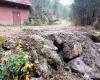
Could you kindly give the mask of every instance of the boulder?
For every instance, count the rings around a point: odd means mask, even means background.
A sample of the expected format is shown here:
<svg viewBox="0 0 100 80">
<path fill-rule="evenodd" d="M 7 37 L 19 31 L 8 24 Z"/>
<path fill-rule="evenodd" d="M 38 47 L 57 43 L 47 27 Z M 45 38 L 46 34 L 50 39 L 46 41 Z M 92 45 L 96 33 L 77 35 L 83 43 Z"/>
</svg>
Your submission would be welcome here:
<svg viewBox="0 0 100 80">
<path fill-rule="evenodd" d="M 77 57 L 82 54 L 82 47 L 80 43 L 78 42 L 74 43 L 70 44 L 72 45 L 66 44 L 64 44 L 63 50 L 62 57 L 67 60 L 69 59 L 69 60 Z"/>
<path fill-rule="evenodd" d="M 49 64 L 52 68 L 57 70 L 58 68 L 59 67 L 64 64 L 62 62 L 62 61 L 60 57 L 57 53 L 56 51 L 49 50 L 48 48 L 44 48 L 43 50 L 42 48 L 42 54 L 43 52 L 46 57 Z"/>
<path fill-rule="evenodd" d="M 90 66 L 86 65 L 81 59 L 82 58 L 75 58 L 77 59 L 73 59 L 73 60 L 69 62 L 69 66 L 71 67 L 72 71 L 73 71 L 84 74 L 92 72 L 93 70 Z"/>
<path fill-rule="evenodd" d="M 50 49 L 51 50 L 55 50 L 55 51 L 59 49 L 53 44 L 53 41 L 49 40 L 46 39 L 44 43 L 44 47 Z"/>
</svg>

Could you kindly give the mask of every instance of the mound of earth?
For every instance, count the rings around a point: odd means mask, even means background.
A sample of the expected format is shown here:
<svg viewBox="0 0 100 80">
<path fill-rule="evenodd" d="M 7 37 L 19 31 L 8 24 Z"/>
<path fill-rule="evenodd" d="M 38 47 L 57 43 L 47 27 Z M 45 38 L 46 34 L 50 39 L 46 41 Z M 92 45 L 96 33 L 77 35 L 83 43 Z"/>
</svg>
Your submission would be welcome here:
<svg viewBox="0 0 100 80">
<path fill-rule="evenodd" d="M 5 49 L 4 50 L 4 52 L 11 51 L 15 51 L 20 49 L 28 53 L 31 57 L 29 58 L 29 62 L 35 63 L 36 65 L 36 69 L 31 71 L 30 76 L 30 80 L 100 80 L 100 36 L 88 31 L 84 28 L 68 28 L 70 29 L 48 30 L 49 29 L 41 30 L 37 30 L 25 29 L 18 33 L 22 35 L 16 35 L 18 36 L 9 39 L 5 42 L 2 43 L 1 48 Z M 16 43 L 21 45 L 20 46 L 16 45 Z M 19 43 L 18 42 L 18 40 L 20 40 Z M 12 54 L 10 55 L 15 55 L 13 54 Z M 22 80 L 24 80 L 23 78 Z"/>
</svg>

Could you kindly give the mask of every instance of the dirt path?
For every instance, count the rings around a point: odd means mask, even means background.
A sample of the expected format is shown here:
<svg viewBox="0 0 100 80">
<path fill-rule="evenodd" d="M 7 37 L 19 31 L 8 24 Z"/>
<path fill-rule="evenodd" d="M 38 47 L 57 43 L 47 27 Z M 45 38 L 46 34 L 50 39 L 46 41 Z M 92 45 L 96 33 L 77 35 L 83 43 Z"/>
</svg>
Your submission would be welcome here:
<svg viewBox="0 0 100 80">
<path fill-rule="evenodd" d="M 5 26 L 0 26 L 0 35 L 12 36 L 16 36 L 20 34 L 18 33 L 21 33 L 23 29 L 27 29 L 36 30 L 56 30 L 65 28 L 69 28 L 67 26 L 61 25 L 57 26 L 59 25 L 51 25 L 53 26 L 50 25 L 48 26 L 35 26 L 31 27 L 33 26 L 29 27 L 31 26 L 19 27 L 10 27 L 12 26 L 8 27 L 10 26 L 4 27 Z"/>
<path fill-rule="evenodd" d="M 56 31 L 54 32 L 58 31 L 67 30 L 68 31 L 76 29 L 77 29 L 81 26 L 74 26 L 60 25 L 49 25 L 45 26 L 29 26 L 19 27 L 15 26 L 17 27 L 5 26 L 7 27 L 3 26 L 0 26 L 0 35 L 4 35 L 14 37 L 21 35 L 25 34 L 23 35 L 27 34 L 23 32 L 25 31 L 22 30 L 28 31 L 26 32 L 30 33 L 30 31 L 36 31 L 34 32 L 39 31 L 44 31 L 48 33 L 48 30 L 50 32 L 51 30 L 51 34 L 53 30 L 53 32 Z M 87 25 L 87 27 L 88 27 L 88 26 Z M 87 28 L 86 27 L 86 29 L 87 29 Z"/>
</svg>

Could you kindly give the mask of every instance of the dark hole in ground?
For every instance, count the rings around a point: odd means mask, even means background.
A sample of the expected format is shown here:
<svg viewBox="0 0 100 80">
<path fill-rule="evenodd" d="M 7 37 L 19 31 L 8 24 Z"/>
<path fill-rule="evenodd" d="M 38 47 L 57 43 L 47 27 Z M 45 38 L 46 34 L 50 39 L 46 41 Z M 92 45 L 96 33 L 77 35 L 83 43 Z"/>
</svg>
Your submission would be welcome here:
<svg viewBox="0 0 100 80">
<path fill-rule="evenodd" d="M 41 77 L 37 72 L 36 74 L 35 72 L 34 77 L 37 78 Z"/>
<path fill-rule="evenodd" d="M 35 70 L 34 71 L 34 77 L 37 78 L 41 77 L 41 75 L 39 71 Z"/>
<path fill-rule="evenodd" d="M 6 51 L 10 50 L 11 49 L 3 46 L 2 48 Z"/>
<path fill-rule="evenodd" d="M 92 34 L 91 39 L 92 41 L 97 43 L 100 42 L 100 36 L 93 36 Z"/>
<path fill-rule="evenodd" d="M 48 61 L 48 63 L 54 70 L 58 70 L 58 65 L 51 61 Z"/>
<path fill-rule="evenodd" d="M 67 63 L 68 63 L 72 60 L 78 57 L 79 57 L 79 55 L 70 59 L 63 58 L 64 62 Z"/>
<path fill-rule="evenodd" d="M 64 47 L 64 43 L 66 42 L 60 43 L 62 44 L 58 43 L 55 39 L 53 43 L 57 48 L 58 48 L 57 53 L 62 52 Z M 68 63 L 70 61 L 78 57 L 79 57 L 79 55 L 75 57 L 70 59 L 67 59 L 63 57 L 64 62 Z"/>
<path fill-rule="evenodd" d="M 62 50 L 64 46 L 64 43 L 59 44 L 55 39 L 53 43 L 58 49 L 57 52 L 63 51 Z"/>
<path fill-rule="evenodd" d="M 64 62 L 67 63 L 72 60 L 70 59 L 63 58 Z"/>
<path fill-rule="evenodd" d="M 92 78 L 92 80 L 100 80 L 100 78 Z"/>
<path fill-rule="evenodd" d="M 26 69 L 30 72 L 29 73 L 31 76 L 32 77 L 38 78 L 42 76 L 41 75 L 40 71 L 34 68 L 34 65 L 32 68 L 28 68 Z"/>
</svg>

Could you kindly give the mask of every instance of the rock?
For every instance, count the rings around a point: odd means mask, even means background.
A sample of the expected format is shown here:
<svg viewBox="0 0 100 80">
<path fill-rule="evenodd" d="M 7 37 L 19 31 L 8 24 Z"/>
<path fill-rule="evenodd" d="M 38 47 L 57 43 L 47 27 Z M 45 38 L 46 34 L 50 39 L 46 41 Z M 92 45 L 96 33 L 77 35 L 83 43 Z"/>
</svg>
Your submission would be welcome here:
<svg viewBox="0 0 100 80">
<path fill-rule="evenodd" d="M 2 48 L 5 50 L 15 49 L 13 48 L 15 48 L 16 42 L 14 39 L 10 39 L 6 41 L 2 44 Z"/>
<path fill-rule="evenodd" d="M 57 47 L 50 45 L 43 45 L 43 47 L 51 50 L 55 50 L 56 52 L 57 48 Z"/>
<path fill-rule="evenodd" d="M 42 53 L 45 54 L 49 54 L 51 50 L 47 48 L 46 49 L 45 47 L 41 49 Z"/>
<path fill-rule="evenodd" d="M 44 45 L 42 49 L 41 48 L 42 53 L 46 56 L 48 61 L 52 68 L 53 67 L 54 68 L 55 67 L 56 68 L 61 65 L 62 62 L 59 55 L 58 55 L 56 51 L 57 49 L 58 48 L 54 46 L 52 42 L 53 41 L 46 40 L 46 42 L 44 42 Z"/>
<path fill-rule="evenodd" d="M 10 50 L 8 51 L 7 51 L 3 53 L 2 54 L 6 56 L 7 55 L 12 55 L 13 52 Z"/>
<path fill-rule="evenodd" d="M 100 43 L 96 43 L 96 46 L 97 44 L 100 48 Z"/>
<path fill-rule="evenodd" d="M 81 43 L 80 43 L 76 40 L 80 38 L 76 37 L 76 35 L 75 35 L 71 32 L 72 33 L 63 32 L 59 32 L 57 33 L 56 33 L 48 35 L 48 36 L 54 43 L 54 45 L 59 49 L 57 50 L 60 54 L 61 52 L 62 57 L 65 59 L 70 59 L 74 58 L 78 56 L 82 53 L 82 48 Z"/>
<path fill-rule="evenodd" d="M 81 59 L 82 58 L 77 58 L 69 62 L 70 68 L 71 66 L 72 71 L 84 74 L 89 73 L 93 71 L 93 69 L 84 63 Z"/>
<path fill-rule="evenodd" d="M 50 53 L 50 57 L 57 60 L 59 62 L 61 62 L 61 58 L 60 57 L 56 52 L 57 51 L 51 51 Z"/>
<path fill-rule="evenodd" d="M 70 45 L 66 43 L 65 43 L 63 48 L 62 57 L 67 60 L 69 60 L 77 57 L 82 54 L 82 47 L 80 43 L 78 42 L 74 43 L 73 43 Z"/>
<path fill-rule="evenodd" d="M 53 59 L 48 60 L 49 65 L 50 65 L 53 69 L 58 70 L 60 69 L 58 68 L 62 66 L 60 65 L 64 65 L 56 59 L 55 58 L 51 58 Z"/>
<path fill-rule="evenodd" d="M 39 35 L 30 35 L 30 38 L 37 42 L 41 43 L 42 45 L 44 43 L 45 39 L 46 38 L 44 38 Z"/>
<path fill-rule="evenodd" d="M 75 43 L 72 51 L 73 55 L 73 57 L 75 57 L 81 54 L 82 54 L 82 48 L 81 44 L 77 42 L 78 43 Z"/>
<path fill-rule="evenodd" d="M 55 46 L 54 47 L 53 41 L 48 40 L 46 39 L 44 43 L 44 47 L 52 50 L 56 50 L 55 51 L 59 49 Z"/>
<path fill-rule="evenodd" d="M 27 38 L 29 39 L 29 43 L 27 40 L 28 45 L 32 46 L 30 47 L 34 46 L 35 49 L 40 50 L 42 47 L 43 49 L 44 41 L 45 43 L 45 38 L 44 38 L 39 35 L 34 35 L 36 34 L 32 35 L 29 35 Z"/>
<path fill-rule="evenodd" d="M 63 58 L 64 59 L 66 59 L 67 60 L 72 58 L 72 50 L 70 46 L 66 43 L 65 43 L 62 51 L 60 52 L 62 52 L 61 55 Z"/>
<path fill-rule="evenodd" d="M 29 80 L 43 80 L 45 79 L 41 77 L 39 78 L 30 77 L 32 78 Z"/>
<path fill-rule="evenodd" d="M 57 75 L 59 75 L 58 79 L 59 78 L 58 80 L 85 80 L 87 79 L 83 79 L 83 78 L 79 76 L 73 75 L 73 73 L 68 72 L 64 70 L 61 71 L 60 69 L 60 74 Z M 80 74 L 79 73 L 79 75 L 80 75 Z"/>
<path fill-rule="evenodd" d="M 83 77 L 87 80 L 91 79 L 89 78 L 91 77 L 87 74 L 83 74 L 85 75 Z"/>
<path fill-rule="evenodd" d="M 92 73 L 91 75 L 91 79 L 96 80 L 100 80 L 100 73 L 94 72 L 96 73 Z"/>
<path fill-rule="evenodd" d="M 46 59 L 42 59 L 42 61 L 41 59 L 38 65 L 38 68 L 44 77 L 47 77 L 50 73 L 48 66 L 47 61 Z"/>
<path fill-rule="evenodd" d="M 53 51 L 47 48 L 44 48 L 40 51 L 42 51 L 42 54 L 43 52 L 46 56 L 47 57 L 50 59 L 57 60 L 55 61 L 59 62 L 60 65 L 62 62 L 60 57 L 57 53 L 56 51 Z"/>
</svg>

